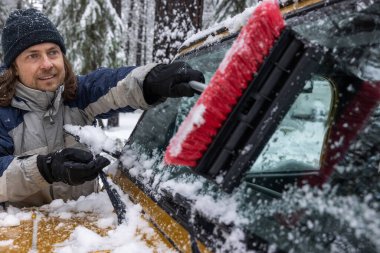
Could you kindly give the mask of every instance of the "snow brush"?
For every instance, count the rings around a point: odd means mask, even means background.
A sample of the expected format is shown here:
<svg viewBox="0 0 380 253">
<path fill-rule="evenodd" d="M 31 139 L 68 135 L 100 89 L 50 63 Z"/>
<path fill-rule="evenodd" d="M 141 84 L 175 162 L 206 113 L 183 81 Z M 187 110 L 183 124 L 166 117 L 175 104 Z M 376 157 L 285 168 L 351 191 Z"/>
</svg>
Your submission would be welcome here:
<svg viewBox="0 0 380 253">
<path fill-rule="evenodd" d="M 164 156 L 164 160 L 166 164 L 181 165 L 193 167 L 197 166 L 198 162 L 206 151 L 216 135 L 241 97 L 268 55 L 275 42 L 280 36 L 282 31 L 285 27 L 285 22 L 276 1 L 271 0 L 264 1 L 257 5 L 247 23 L 241 30 L 237 38 L 219 66 L 214 75 L 196 103 L 180 126 L 175 136 L 171 139 Z"/>
</svg>

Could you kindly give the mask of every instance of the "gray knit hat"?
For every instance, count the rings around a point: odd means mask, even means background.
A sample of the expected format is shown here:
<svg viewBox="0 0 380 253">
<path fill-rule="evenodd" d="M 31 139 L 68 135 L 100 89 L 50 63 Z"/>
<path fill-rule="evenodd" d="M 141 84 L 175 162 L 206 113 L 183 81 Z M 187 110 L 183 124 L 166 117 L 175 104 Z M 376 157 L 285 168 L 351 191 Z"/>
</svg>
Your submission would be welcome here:
<svg viewBox="0 0 380 253">
<path fill-rule="evenodd" d="M 16 10 L 11 13 L 6 21 L 2 34 L 2 47 L 4 55 L 4 65 L 9 68 L 15 58 L 26 49 L 34 45 L 46 42 L 51 42 L 57 44 L 65 55 L 66 49 L 62 37 L 52 22 L 41 12 L 35 9 L 31 8 L 32 9 Z"/>
</svg>

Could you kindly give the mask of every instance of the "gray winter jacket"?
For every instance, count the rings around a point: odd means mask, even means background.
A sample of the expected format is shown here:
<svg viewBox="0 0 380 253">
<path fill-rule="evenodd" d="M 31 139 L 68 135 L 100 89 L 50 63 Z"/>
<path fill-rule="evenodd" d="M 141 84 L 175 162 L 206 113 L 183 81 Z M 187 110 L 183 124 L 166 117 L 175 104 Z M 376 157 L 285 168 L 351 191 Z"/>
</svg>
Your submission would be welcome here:
<svg viewBox="0 0 380 253">
<path fill-rule="evenodd" d="M 18 82 L 16 86 L 16 92 L 10 107 L 0 107 L 0 202 L 6 202 L 16 207 L 37 206 L 49 203 L 54 199 L 61 198 L 65 200 L 70 199 L 75 199 L 82 195 L 87 195 L 98 190 L 97 179 L 78 186 L 70 186 L 63 183 L 48 184 L 40 174 L 36 164 L 36 158 L 38 154 L 45 154 L 59 150 L 65 147 L 83 147 L 72 138 L 63 132 L 63 124 L 82 125 L 94 124 L 95 118 L 106 118 L 117 112 L 132 111 L 136 109 L 146 109 L 150 107 L 144 99 L 142 91 L 142 84 L 146 75 L 156 64 L 151 64 L 140 67 L 128 67 L 117 69 L 100 69 L 88 75 L 78 77 L 77 99 L 67 102 L 62 99 L 63 85 L 55 92 L 47 92 L 31 89 Z"/>
</svg>

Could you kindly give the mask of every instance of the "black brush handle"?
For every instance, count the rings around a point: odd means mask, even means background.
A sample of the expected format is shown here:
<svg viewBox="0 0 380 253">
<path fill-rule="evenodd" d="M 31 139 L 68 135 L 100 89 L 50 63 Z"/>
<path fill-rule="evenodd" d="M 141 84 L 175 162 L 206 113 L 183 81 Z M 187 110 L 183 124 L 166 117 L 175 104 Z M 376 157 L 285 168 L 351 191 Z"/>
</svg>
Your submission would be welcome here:
<svg viewBox="0 0 380 253">
<path fill-rule="evenodd" d="M 196 91 L 200 92 L 201 93 L 203 92 L 206 87 L 206 84 L 196 81 L 190 81 L 189 83 L 190 87 Z"/>
</svg>

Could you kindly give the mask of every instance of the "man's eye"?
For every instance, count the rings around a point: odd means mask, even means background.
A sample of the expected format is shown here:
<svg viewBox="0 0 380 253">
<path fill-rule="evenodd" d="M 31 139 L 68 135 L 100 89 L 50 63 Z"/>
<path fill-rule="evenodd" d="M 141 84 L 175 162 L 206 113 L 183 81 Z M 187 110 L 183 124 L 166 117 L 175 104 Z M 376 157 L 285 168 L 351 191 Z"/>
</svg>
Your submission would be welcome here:
<svg viewBox="0 0 380 253">
<path fill-rule="evenodd" d="M 37 54 L 31 54 L 27 57 L 29 58 L 32 59 L 36 59 L 40 56 Z"/>
<path fill-rule="evenodd" d="M 54 51 L 50 51 L 49 54 L 50 55 L 57 55 L 58 54 L 58 50 L 52 50 Z"/>
</svg>

